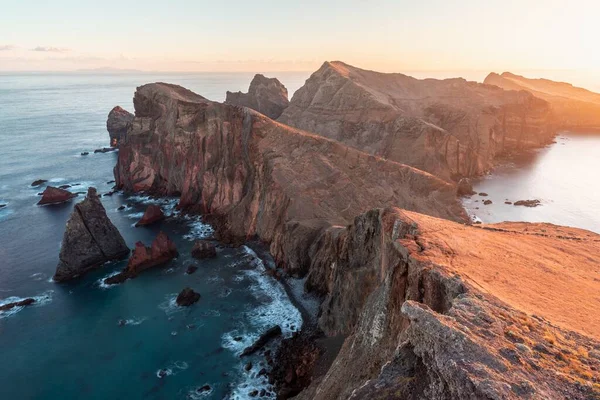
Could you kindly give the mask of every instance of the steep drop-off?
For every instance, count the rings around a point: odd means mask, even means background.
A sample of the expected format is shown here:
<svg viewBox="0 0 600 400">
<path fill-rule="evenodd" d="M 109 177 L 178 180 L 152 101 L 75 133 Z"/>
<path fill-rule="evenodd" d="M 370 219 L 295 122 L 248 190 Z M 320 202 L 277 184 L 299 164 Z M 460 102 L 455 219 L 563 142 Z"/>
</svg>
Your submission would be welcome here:
<svg viewBox="0 0 600 400">
<path fill-rule="evenodd" d="M 548 144 L 555 134 L 550 108 L 547 102 L 524 92 L 504 91 L 492 86 L 469 82 L 461 78 L 441 80 L 431 79 L 420 80 L 401 74 L 390 74 L 364 70 L 339 62 L 325 62 L 294 95 L 289 105 L 278 120 L 286 124 L 323 135 L 372 154 L 419 168 L 447 180 L 482 174 L 493 166 L 498 155 Z"/>
<path fill-rule="evenodd" d="M 600 366 L 600 325 L 598 292 L 600 279 L 600 237 L 590 232 L 542 224 L 504 224 L 476 227 L 461 224 L 466 217 L 456 200 L 454 187 L 429 174 L 352 149 L 334 141 L 282 125 L 248 109 L 210 102 L 182 87 L 164 84 L 152 84 L 139 87 L 134 98 L 136 116 L 121 146 L 115 173 L 118 186 L 127 191 L 144 191 L 158 195 L 180 194 L 180 207 L 209 214 L 222 239 L 234 241 L 256 236 L 268 244 L 278 266 L 292 274 L 307 275 L 306 289 L 324 296 L 317 325 L 328 337 L 347 337 L 328 372 L 316 375 L 300 395 L 304 399 L 372 398 L 447 399 L 543 399 L 552 398 L 593 399 L 600 396 L 598 373 Z M 305 363 L 289 371 L 290 380 L 317 363 L 310 354 Z M 401 210 L 397 206 L 430 215 Z"/>
<path fill-rule="evenodd" d="M 532 79 L 510 73 L 505 72 L 500 75 L 496 73 L 490 73 L 486 78 L 484 83 L 497 86 L 506 90 L 524 90 L 550 103 L 557 118 L 557 126 L 562 129 L 581 131 L 587 131 L 600 132 L 600 94 L 562 82 L 557 82 L 545 79 Z"/>
<path fill-rule="evenodd" d="M 346 225 L 358 214 L 372 207 L 398 206 L 431 215 L 466 222 L 467 218 L 455 195 L 455 187 L 431 175 L 413 168 L 366 154 L 331 140 L 288 127 L 249 109 L 209 101 L 181 87 L 161 83 L 142 86 L 136 92 L 134 99 L 136 117 L 121 146 L 115 174 L 117 186 L 128 191 L 145 191 L 156 194 L 181 194 L 180 206 L 212 215 L 216 228 L 235 238 L 243 240 L 254 235 L 271 244 L 271 252 L 279 262 L 285 263 L 291 270 L 306 271 L 306 251 L 314 238 L 329 225 Z"/>
</svg>

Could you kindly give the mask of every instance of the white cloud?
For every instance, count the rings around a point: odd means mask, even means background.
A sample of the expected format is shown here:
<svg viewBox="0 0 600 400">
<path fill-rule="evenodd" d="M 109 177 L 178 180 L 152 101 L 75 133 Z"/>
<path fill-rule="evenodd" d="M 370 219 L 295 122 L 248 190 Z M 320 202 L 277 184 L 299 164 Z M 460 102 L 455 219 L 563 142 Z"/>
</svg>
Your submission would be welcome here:
<svg viewBox="0 0 600 400">
<path fill-rule="evenodd" d="M 59 53 L 71 51 L 69 49 L 65 48 L 54 47 L 48 46 L 38 46 L 30 50 L 32 51 L 41 52 L 52 52 Z"/>
</svg>

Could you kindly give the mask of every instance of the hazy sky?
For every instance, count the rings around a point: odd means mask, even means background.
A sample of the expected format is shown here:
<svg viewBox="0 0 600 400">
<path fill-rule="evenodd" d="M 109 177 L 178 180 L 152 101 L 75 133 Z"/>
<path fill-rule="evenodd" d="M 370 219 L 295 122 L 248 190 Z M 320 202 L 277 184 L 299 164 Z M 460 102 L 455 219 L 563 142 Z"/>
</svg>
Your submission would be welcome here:
<svg viewBox="0 0 600 400">
<path fill-rule="evenodd" d="M 454 0 L 371 0 L 321 1 L 249 0 L 208 1 L 176 0 L 115 1 L 57 0 L 0 0 L 0 70 L 68 70 L 104 67 L 170 71 L 250 71 L 315 70 L 324 60 L 342 60 L 361 67 L 385 71 L 426 70 L 507 70 L 574 69 L 593 74 L 600 69 L 600 51 L 597 44 L 600 34 L 600 2 L 596 0 Z"/>
</svg>

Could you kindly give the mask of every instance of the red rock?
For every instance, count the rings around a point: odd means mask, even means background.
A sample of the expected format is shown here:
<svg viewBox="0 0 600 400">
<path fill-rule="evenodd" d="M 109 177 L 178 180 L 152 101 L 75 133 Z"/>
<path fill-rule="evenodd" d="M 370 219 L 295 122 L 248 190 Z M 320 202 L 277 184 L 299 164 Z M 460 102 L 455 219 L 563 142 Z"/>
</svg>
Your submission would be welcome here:
<svg viewBox="0 0 600 400">
<path fill-rule="evenodd" d="M 136 227 L 142 226 L 146 226 L 162 220 L 165 218 L 164 214 L 159 206 L 155 205 L 149 205 L 146 210 L 142 218 L 136 223 Z"/>
<path fill-rule="evenodd" d="M 165 233 L 161 231 L 154 240 L 150 247 L 146 247 L 142 242 L 137 242 L 135 248 L 126 268 L 127 274 L 132 277 L 147 269 L 164 264 L 176 257 L 178 253 L 175 245 L 168 237 Z"/>
<path fill-rule="evenodd" d="M 71 199 L 77 195 L 66 190 L 55 187 L 47 186 L 42 195 L 42 199 L 36 204 L 40 205 L 51 204 L 55 204 L 65 202 Z"/>
</svg>

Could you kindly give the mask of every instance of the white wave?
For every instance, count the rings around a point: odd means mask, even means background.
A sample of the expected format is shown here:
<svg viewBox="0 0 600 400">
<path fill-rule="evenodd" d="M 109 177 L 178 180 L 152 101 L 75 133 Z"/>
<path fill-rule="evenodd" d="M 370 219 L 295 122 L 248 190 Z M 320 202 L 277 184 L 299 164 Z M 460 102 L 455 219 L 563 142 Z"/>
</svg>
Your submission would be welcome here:
<svg viewBox="0 0 600 400">
<path fill-rule="evenodd" d="M 202 399 L 209 396 L 213 393 L 213 390 L 211 386 L 209 390 L 203 390 L 203 386 L 202 386 L 195 388 L 188 391 L 187 395 L 187 399 L 193 400 L 197 400 Z"/>
<path fill-rule="evenodd" d="M 190 229 L 189 233 L 183 236 L 184 239 L 192 241 L 194 240 L 210 238 L 214 234 L 214 230 L 209 224 L 203 223 L 199 217 L 197 217 L 189 223 Z"/>
<path fill-rule="evenodd" d="M 139 212 L 135 213 L 131 213 L 127 214 L 127 217 L 131 219 L 135 219 L 137 220 L 143 217 L 144 213 L 145 212 Z"/>
<path fill-rule="evenodd" d="M 31 274 L 30 277 L 31 278 L 36 281 L 41 281 L 45 279 L 47 275 L 45 273 L 39 272 L 37 273 Z"/>
<path fill-rule="evenodd" d="M 122 326 L 123 325 L 137 326 L 141 324 L 146 320 L 147 320 L 147 317 L 142 317 L 136 318 L 138 317 L 134 317 L 132 318 L 123 320 Z M 119 323 L 121 326 L 121 321 Z"/>
<path fill-rule="evenodd" d="M 53 290 L 49 290 L 39 295 L 31 297 L 36 301 L 31 305 L 27 307 L 33 307 L 42 306 L 51 302 Z M 6 311 L 0 311 L 0 319 L 8 317 L 14 315 L 23 309 L 28 306 L 18 306 Z M 27 299 L 15 296 L 11 296 L 0 301 L 0 306 L 11 303 L 21 301 Z"/>
<path fill-rule="evenodd" d="M 97 280 L 96 282 L 101 289 L 109 289 L 118 285 L 119 284 L 109 284 L 105 283 L 105 279 L 118 275 L 121 271 L 115 271 Z"/>
<path fill-rule="evenodd" d="M 188 369 L 189 366 L 187 362 L 183 361 L 177 361 L 170 363 L 166 368 L 162 368 L 156 371 L 156 374 L 157 378 L 162 379 L 162 378 L 168 376 L 175 375 L 179 372 Z"/>
<path fill-rule="evenodd" d="M 165 301 L 164 301 L 158 305 L 159 309 L 163 310 L 168 316 L 172 316 L 171 315 L 182 311 L 184 308 L 177 305 L 176 300 L 178 293 L 173 293 L 166 296 L 165 297 Z"/>
<path fill-rule="evenodd" d="M 55 183 L 57 183 L 65 181 L 65 178 L 57 177 L 53 178 L 52 178 L 48 180 L 48 182 Z"/>
</svg>

